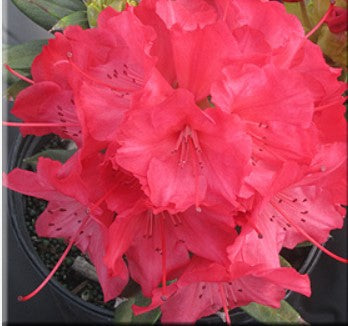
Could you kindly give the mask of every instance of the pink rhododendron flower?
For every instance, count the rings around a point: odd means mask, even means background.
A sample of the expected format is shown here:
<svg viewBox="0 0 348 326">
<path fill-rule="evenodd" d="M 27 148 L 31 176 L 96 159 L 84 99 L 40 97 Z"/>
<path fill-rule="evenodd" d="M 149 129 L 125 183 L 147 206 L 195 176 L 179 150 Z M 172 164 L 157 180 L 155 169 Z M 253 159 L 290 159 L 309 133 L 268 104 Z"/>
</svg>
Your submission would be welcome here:
<svg viewBox="0 0 348 326">
<path fill-rule="evenodd" d="M 280 307 L 280 300 L 285 296 L 285 287 L 297 291 L 309 296 L 311 292 L 307 275 L 301 275 L 291 268 L 265 269 L 255 267 L 242 271 L 241 267 L 235 272 L 231 272 L 222 265 L 202 259 L 194 257 L 186 270 L 177 283 L 173 284 L 168 287 L 168 291 L 171 295 L 166 301 L 162 301 L 161 294 L 159 290 L 154 291 L 151 305 L 147 307 L 140 307 L 134 306 L 133 309 L 136 314 L 143 313 L 161 305 L 162 315 L 162 322 L 167 323 L 193 323 L 198 319 L 212 314 L 223 307 L 227 310 L 239 306 L 247 305 L 251 302 L 255 302 L 275 307 Z M 194 306 L 191 302 L 195 302 Z"/>
<path fill-rule="evenodd" d="M 243 127 L 238 118 L 229 115 L 215 109 L 208 109 L 203 112 L 196 106 L 190 93 L 182 89 L 178 89 L 165 101 L 156 106 L 143 108 L 131 111 L 122 125 L 117 141 L 121 145 L 115 156 L 117 163 L 134 174 L 143 186 L 144 191 L 149 197 L 155 206 L 166 208 L 175 213 L 184 210 L 194 204 L 199 211 L 201 203 L 209 205 L 211 198 L 219 196 L 233 202 L 241 184 L 242 179 L 248 172 L 248 161 L 250 157 L 251 143 L 249 137 L 243 132 Z"/>
<path fill-rule="evenodd" d="M 266 229 L 273 228 L 270 224 L 275 223 L 277 228 L 281 228 L 286 231 L 283 246 L 293 248 L 297 243 L 307 240 L 320 244 L 326 241 L 329 231 L 335 228 L 341 228 L 343 224 L 343 218 L 340 206 L 346 202 L 347 190 L 339 186 L 343 181 L 336 179 L 330 179 L 330 175 L 337 170 L 341 170 L 343 162 L 346 160 L 345 146 L 342 144 L 335 144 L 329 147 L 325 146 L 321 150 L 314 158 L 311 165 L 305 170 L 299 166 L 293 163 L 284 163 L 281 170 L 272 178 L 270 182 L 255 175 L 251 175 L 248 180 L 262 195 L 262 202 L 260 206 L 254 210 L 254 224 L 257 230 L 262 234 Z M 326 183 L 326 179 L 336 182 L 337 189 L 333 184 L 330 188 L 327 183 L 325 188 L 321 185 Z"/>
<path fill-rule="evenodd" d="M 169 280 L 176 278 L 175 273 L 189 262 L 189 252 L 223 263 L 227 262 L 226 248 L 231 242 L 235 235 L 233 220 L 228 214 L 209 208 L 202 208 L 202 212 L 198 212 L 192 207 L 183 213 L 171 214 L 165 211 L 155 215 L 149 206 L 143 203 L 138 203 L 134 208 L 118 216 L 109 229 L 111 242 L 110 241 L 105 259 L 107 265 L 115 275 L 119 275 L 119 260 L 125 252 L 126 254 L 129 268 L 132 278 L 141 284 L 144 295 L 150 296 L 153 289 L 158 286 L 163 276 Z"/>
<path fill-rule="evenodd" d="M 128 281 L 128 272 L 125 264 L 120 257 L 119 263 L 120 269 L 118 277 L 114 277 L 110 276 L 105 265 L 103 263 L 102 259 L 107 243 L 107 230 L 113 219 L 114 213 L 103 207 L 101 203 L 94 205 L 93 198 L 96 198 L 94 188 L 90 187 L 86 188 L 82 180 L 75 174 L 65 178 L 60 177 L 64 168 L 59 162 L 44 158 L 40 158 L 37 167 L 38 172 L 36 173 L 19 169 L 15 169 L 8 174 L 4 179 L 4 184 L 11 189 L 28 195 L 44 199 L 48 201 L 47 207 L 37 220 L 35 225 L 38 236 L 47 237 L 63 238 L 70 241 L 71 244 L 76 244 L 83 252 L 87 252 L 91 260 L 94 264 L 104 293 L 104 301 L 108 301 L 121 293 Z M 90 183 L 94 178 L 93 174 L 86 177 Z"/>
<path fill-rule="evenodd" d="M 302 80 L 302 76 L 297 73 L 278 69 L 270 64 L 260 68 L 253 65 L 244 65 L 242 69 L 238 71 L 232 64 L 224 69 L 224 78 L 212 86 L 212 102 L 219 106 L 224 111 L 239 116 L 246 124 L 245 130 L 251 137 L 253 141 L 253 159 L 260 158 L 266 160 L 310 160 L 315 150 L 315 144 L 318 140 L 316 128 L 310 127 L 314 110 L 313 105 L 313 99 Z"/>
<path fill-rule="evenodd" d="M 24 301 L 36 294 L 54 273 L 73 244 L 88 254 L 96 268 L 106 302 L 120 294 L 130 277 L 140 285 L 144 295 L 153 299 L 149 307 L 134 307 L 135 313 L 142 313 L 161 306 L 163 323 L 192 322 L 223 309 L 229 322 L 228 310 L 254 302 L 278 308 L 287 288 L 309 296 L 311 292 L 308 276 L 280 266 L 279 255 L 282 248 L 292 248 L 306 239 L 335 259 L 346 263 L 347 259 L 338 256 L 322 246 L 333 229 L 342 227 L 347 195 L 346 140 L 347 134 L 342 95 L 347 85 L 337 80 L 342 71 L 327 64 L 319 47 L 307 39 L 318 27 L 306 35 L 296 16 L 287 14 L 282 4 L 263 0 L 142 0 L 139 6 L 118 13 L 109 7 L 99 15 L 97 27 L 85 30 L 73 25 L 56 34 L 33 63 L 31 86 L 19 93 L 12 112 L 24 122 L 6 124 L 20 126 L 22 134 L 44 135 L 51 132 L 76 143 L 78 150 L 65 164 L 43 158 L 39 159 L 37 173 L 15 169 L 3 178 L 10 189 L 48 200 L 48 206 L 35 223 L 39 236 L 60 237 L 70 241 L 66 251 L 46 280 Z M 331 29 L 341 31 L 341 14 L 331 6 L 325 17 Z"/>
</svg>

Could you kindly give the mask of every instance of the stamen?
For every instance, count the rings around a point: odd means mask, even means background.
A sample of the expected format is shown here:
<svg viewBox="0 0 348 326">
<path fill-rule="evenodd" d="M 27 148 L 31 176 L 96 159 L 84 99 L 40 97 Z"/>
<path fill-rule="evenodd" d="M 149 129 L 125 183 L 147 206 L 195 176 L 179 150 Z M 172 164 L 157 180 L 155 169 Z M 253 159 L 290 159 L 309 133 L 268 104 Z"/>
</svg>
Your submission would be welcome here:
<svg viewBox="0 0 348 326">
<path fill-rule="evenodd" d="M 228 304 L 227 300 L 226 295 L 223 288 L 221 283 L 219 283 L 218 286 L 219 286 L 219 290 L 221 299 L 221 301 L 225 315 L 226 319 L 226 323 L 229 325 L 231 325 L 231 322 L 228 310 Z"/>
<path fill-rule="evenodd" d="M 179 225 L 178 224 L 175 218 L 175 215 L 173 215 L 169 213 L 168 214 L 172 222 L 175 227 Z"/>
<path fill-rule="evenodd" d="M 72 53 L 68 51 L 67 55 L 69 62 L 73 68 L 79 72 L 82 75 L 88 79 L 102 86 L 108 87 L 109 88 L 118 92 L 131 92 L 135 90 L 123 88 L 119 87 L 115 87 L 115 86 L 102 81 L 95 78 L 89 75 L 80 68 L 71 60 L 72 56 Z"/>
<path fill-rule="evenodd" d="M 149 230 L 149 234 L 148 232 L 149 237 L 152 237 L 153 231 L 153 223 L 154 217 L 152 211 L 150 214 L 150 219 Z"/>
<path fill-rule="evenodd" d="M 30 123 L 22 122 L 12 122 L 4 121 L 1 123 L 5 126 L 12 127 L 77 127 L 81 126 L 79 124 L 65 123 L 54 123 L 34 122 L 28 122 Z"/>
<path fill-rule="evenodd" d="M 216 125 L 216 121 L 207 113 L 203 110 L 200 110 L 200 111 L 209 121 L 215 125 Z"/>
<path fill-rule="evenodd" d="M 227 0 L 226 3 L 226 5 L 224 9 L 224 12 L 222 20 L 224 23 L 226 20 L 227 15 L 229 4 L 229 0 Z"/>
<path fill-rule="evenodd" d="M 330 5 L 327 11 L 320 21 L 318 23 L 306 36 L 306 38 L 308 38 L 314 34 L 320 27 L 325 21 L 326 19 L 331 13 L 334 10 L 335 0 L 330 0 Z"/>
<path fill-rule="evenodd" d="M 184 134 L 184 130 L 183 129 L 180 133 L 179 138 L 178 136 L 177 142 L 175 148 L 172 152 L 173 153 L 177 152 L 180 147 L 181 143 L 182 143 Z"/>
<path fill-rule="evenodd" d="M 339 256 L 333 253 L 324 247 L 320 244 L 305 231 L 295 224 L 292 221 L 284 212 L 283 210 L 279 208 L 271 202 L 270 202 L 273 207 L 286 219 L 288 223 L 292 226 L 300 233 L 316 246 L 322 251 L 334 259 L 343 263 L 348 263 L 348 259 Z"/>
<path fill-rule="evenodd" d="M 6 64 L 4 64 L 4 67 L 12 74 L 20 79 L 24 80 L 25 81 L 30 84 L 34 84 L 35 82 L 32 80 L 24 76 L 17 72 L 8 65 Z"/>
<path fill-rule="evenodd" d="M 338 100 L 331 102 L 330 103 L 318 106 L 315 107 L 315 111 L 318 112 L 322 111 L 323 109 L 331 107 L 335 105 L 340 105 L 344 102 L 343 101 L 340 97 Z"/>
<path fill-rule="evenodd" d="M 176 219 L 178 224 L 181 225 L 183 224 L 182 220 L 179 214 L 175 214 L 173 215 Z"/>
<path fill-rule="evenodd" d="M 259 240 L 260 239 L 263 239 L 263 235 L 262 234 L 258 228 L 255 223 L 253 223 L 250 219 L 250 223 L 249 221 L 251 227 L 254 228 L 254 229 L 258 235 Z"/>
<path fill-rule="evenodd" d="M 229 287 L 232 297 L 233 302 L 236 304 L 237 304 L 237 300 L 232 287 L 232 285 L 231 287 L 232 283 L 228 284 L 231 285 Z"/>
<path fill-rule="evenodd" d="M 180 159 L 180 165 L 182 169 L 183 167 L 188 160 L 189 150 L 189 142 L 190 130 L 187 125 L 184 130 L 183 139 L 181 150 Z"/>
<path fill-rule="evenodd" d="M 153 233 L 153 221 L 154 217 L 153 214 L 151 210 L 148 210 L 147 213 L 146 230 L 145 228 L 144 238 L 146 238 L 148 239 L 152 237 Z"/>
<path fill-rule="evenodd" d="M 191 137 L 196 151 L 201 152 L 202 152 L 202 149 L 201 149 L 197 135 L 195 131 L 192 131 L 191 133 Z"/>
<path fill-rule="evenodd" d="M 200 188 L 199 179 L 199 172 L 197 168 L 197 158 L 195 154 L 196 153 L 192 153 L 193 167 L 193 171 L 195 179 L 195 204 L 196 210 L 197 212 L 201 212 L 201 208 L 199 206 L 199 201 L 200 203 L 199 196 L 199 186 Z M 201 169 L 202 167 L 202 162 L 199 162 Z M 192 143 L 194 142 L 192 138 L 191 139 Z M 195 152 L 196 152 L 197 155 L 197 149 Z"/>
<path fill-rule="evenodd" d="M 189 154 L 191 159 L 195 182 L 195 191 L 196 195 L 195 200 L 196 211 L 201 213 L 201 209 L 199 206 L 199 194 L 200 182 L 199 178 L 202 170 L 204 166 L 203 162 L 202 151 L 196 131 L 192 129 L 189 125 L 186 125 L 184 129 L 181 132 L 177 140 L 174 150 L 172 150 L 172 154 L 177 153 L 180 147 L 180 155 L 178 164 L 182 169 L 189 160 Z M 198 164 L 199 170 L 197 167 Z"/>
<path fill-rule="evenodd" d="M 165 217 L 163 213 L 162 213 L 160 217 L 160 228 L 161 236 L 162 256 L 162 294 L 161 298 L 164 302 L 165 301 L 167 300 L 166 291 L 166 277 L 167 279 L 166 270 L 166 245 L 165 228 L 165 224 L 164 226 L 165 221 Z"/>
<path fill-rule="evenodd" d="M 147 216 L 146 223 L 145 232 L 143 236 L 145 238 L 150 238 L 148 237 L 149 229 L 149 222 L 150 224 L 149 219 L 150 219 L 149 215 L 149 212 L 147 212 Z"/>
</svg>

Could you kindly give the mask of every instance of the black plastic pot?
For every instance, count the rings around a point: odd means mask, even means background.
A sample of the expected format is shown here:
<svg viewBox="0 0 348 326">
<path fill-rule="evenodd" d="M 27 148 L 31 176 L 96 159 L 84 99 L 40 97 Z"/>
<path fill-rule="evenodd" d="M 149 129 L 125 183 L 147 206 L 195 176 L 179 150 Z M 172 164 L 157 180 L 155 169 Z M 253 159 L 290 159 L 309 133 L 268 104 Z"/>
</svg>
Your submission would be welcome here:
<svg viewBox="0 0 348 326">
<path fill-rule="evenodd" d="M 28 302 L 18 303 L 14 301 L 18 295 L 31 291 L 42 281 L 49 272 L 47 268 L 40 259 L 33 246 L 28 232 L 26 228 L 24 217 L 24 199 L 22 195 L 12 191 L 8 191 L 8 213 L 10 220 L 9 248 L 8 258 L 10 262 L 8 278 L 16 277 L 15 282 L 25 283 L 23 288 L 16 287 L 18 292 L 8 291 L 9 298 L 8 302 L 9 322 L 20 322 L 24 321 L 35 322 L 67 322 L 74 323 L 78 322 L 87 323 L 107 323 L 112 321 L 113 317 L 113 312 L 84 301 L 77 296 L 72 294 L 55 280 L 52 278 L 48 285 L 35 297 Z M 9 170 L 22 166 L 22 162 L 24 158 L 32 155 L 47 141 L 46 137 L 39 138 L 35 137 L 27 137 L 24 139 L 19 135 L 11 147 L 9 158 L 8 157 Z M 24 309 L 30 312 L 26 317 L 17 312 Z M 15 259 L 15 263 L 18 267 L 13 268 L 10 261 Z"/>
<path fill-rule="evenodd" d="M 28 302 L 20 303 L 16 301 L 17 295 L 27 293 L 34 289 L 45 277 L 49 271 L 40 259 L 33 246 L 25 224 L 24 215 L 24 199 L 22 195 L 12 191 L 8 191 L 8 215 L 10 219 L 8 235 L 8 259 L 9 263 L 8 270 L 8 322 L 26 322 L 37 323 L 41 322 L 92 323 L 112 323 L 113 312 L 84 301 L 79 297 L 71 293 L 53 278 L 49 283 L 39 294 Z M 47 137 L 27 137 L 23 139 L 19 134 L 12 144 L 8 160 L 8 171 L 16 167 L 23 167 L 23 159 L 36 153 L 47 141 Z M 310 273 L 320 256 L 320 251 L 313 246 L 299 271 L 303 273 Z M 244 312 L 238 309 L 231 312 L 232 324 L 247 324 L 255 321 Z M 199 320 L 199 324 L 215 324 L 222 321 L 216 315 Z M 290 299 L 297 294 L 288 291 L 286 298 Z"/>
</svg>

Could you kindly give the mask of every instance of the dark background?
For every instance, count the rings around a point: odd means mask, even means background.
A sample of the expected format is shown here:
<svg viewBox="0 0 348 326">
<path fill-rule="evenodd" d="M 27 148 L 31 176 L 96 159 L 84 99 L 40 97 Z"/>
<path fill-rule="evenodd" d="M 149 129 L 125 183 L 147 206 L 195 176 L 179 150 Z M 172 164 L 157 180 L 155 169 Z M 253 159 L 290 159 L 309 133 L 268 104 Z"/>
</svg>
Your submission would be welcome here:
<svg viewBox="0 0 348 326">
<path fill-rule="evenodd" d="M 4 232 L 3 239 L 3 321 L 13 323 L 63 322 L 62 313 L 57 307 L 54 297 L 48 294 L 53 290 L 48 286 L 40 294 L 28 302 L 24 303 L 19 303 L 16 298 L 20 294 L 26 293 L 32 290 L 31 283 L 40 284 L 40 279 L 28 281 L 26 277 L 33 272 L 33 268 L 15 238 L 7 222 L 6 204 L 6 191 L 4 191 L 3 200 L 3 228 Z M 347 284 L 348 274 L 347 265 L 336 261 L 323 253 L 318 263 L 311 275 L 312 287 L 312 297 L 308 298 L 301 296 L 292 296 L 289 300 L 297 309 L 305 320 L 310 323 L 347 323 Z M 51 35 L 43 29 L 33 23 L 25 16 L 8 0 L 3 0 L 2 4 L 3 8 L 3 42 L 7 44 L 18 44 L 30 40 L 47 38 Z M 327 244 L 328 249 L 341 256 L 347 257 L 347 220 L 343 230 L 332 231 L 332 237 Z M 17 131 L 9 128 L 3 128 L 3 161 L 4 171 L 8 170 L 6 158 Z M 12 119 L 6 113 L 9 106 L 3 99 L 3 119 Z"/>
</svg>

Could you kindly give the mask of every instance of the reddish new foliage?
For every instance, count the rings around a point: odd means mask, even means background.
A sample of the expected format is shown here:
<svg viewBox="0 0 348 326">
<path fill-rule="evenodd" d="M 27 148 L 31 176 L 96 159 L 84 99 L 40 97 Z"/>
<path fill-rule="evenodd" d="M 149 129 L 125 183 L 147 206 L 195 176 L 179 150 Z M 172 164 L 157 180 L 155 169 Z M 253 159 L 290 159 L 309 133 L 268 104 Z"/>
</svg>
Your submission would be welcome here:
<svg viewBox="0 0 348 326">
<path fill-rule="evenodd" d="M 327 66 L 319 48 L 306 39 L 301 25 L 295 16 L 288 15 L 281 3 L 258 0 L 142 0 L 139 6 L 119 13 L 109 7 L 100 14 L 97 28 L 86 30 L 73 26 L 56 35 L 34 61 L 32 68 L 33 85 L 22 91 L 16 100 L 13 113 L 23 120 L 22 133 L 40 135 L 53 132 L 76 143 L 79 151 L 64 164 L 41 157 L 36 173 L 15 169 L 4 178 L 6 186 L 14 190 L 49 201 L 47 208 L 37 221 L 36 228 L 39 235 L 64 238 L 88 253 L 97 270 L 106 302 L 120 294 L 130 275 L 141 287 L 144 295 L 153 298 L 150 307 L 133 307 L 137 314 L 161 306 L 164 323 L 191 322 L 224 308 L 228 322 L 228 310 L 252 302 L 278 307 L 288 289 L 310 296 L 309 278 L 290 268 L 280 267 L 279 252 L 283 247 L 292 248 L 302 241 L 309 240 L 337 260 L 348 262 L 322 247 L 331 230 L 342 227 L 346 194 L 346 128 L 342 95 L 346 86 L 337 80 L 340 70 Z M 326 19 L 332 31 L 341 31 L 341 14 L 336 10 Z"/>
</svg>

